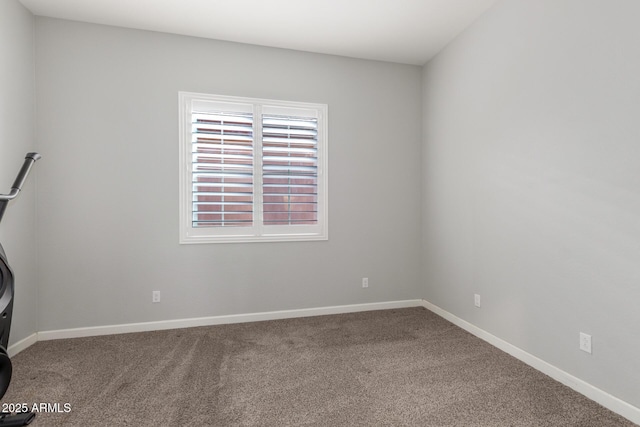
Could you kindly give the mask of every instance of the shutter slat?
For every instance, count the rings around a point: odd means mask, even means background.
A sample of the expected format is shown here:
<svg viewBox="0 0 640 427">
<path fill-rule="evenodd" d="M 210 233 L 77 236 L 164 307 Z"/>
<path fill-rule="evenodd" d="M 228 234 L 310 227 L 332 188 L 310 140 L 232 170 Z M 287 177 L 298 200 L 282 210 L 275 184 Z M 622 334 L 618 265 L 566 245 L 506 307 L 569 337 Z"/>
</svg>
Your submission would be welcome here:
<svg viewBox="0 0 640 427">
<path fill-rule="evenodd" d="M 250 167 L 253 163 L 253 156 L 246 154 L 225 153 L 207 154 L 198 153 L 194 155 L 192 163 L 196 166 L 205 166 L 215 164 L 233 164 Z"/>
<path fill-rule="evenodd" d="M 193 204 L 196 205 L 202 206 L 211 205 L 219 205 L 223 206 L 230 205 L 247 205 L 251 206 L 252 205 L 252 201 L 243 202 L 241 201 L 219 202 L 198 201 L 194 201 Z"/>
<path fill-rule="evenodd" d="M 231 196 L 235 197 L 246 196 L 251 195 L 251 193 L 243 192 L 225 192 L 227 191 L 220 193 L 217 194 L 220 195 Z M 193 191 L 194 198 L 196 196 L 211 196 L 211 192 L 197 191 Z"/>
<path fill-rule="evenodd" d="M 220 150 L 231 151 L 231 152 L 235 151 L 253 153 L 253 148 L 251 144 L 242 145 L 234 144 L 230 142 L 226 142 L 222 144 L 217 141 L 214 143 L 208 142 L 204 142 L 201 140 L 193 143 L 193 152 L 206 153 L 214 152 L 215 153 L 222 151 Z"/>
<path fill-rule="evenodd" d="M 310 157 L 317 157 L 317 148 L 309 148 L 287 147 L 281 147 L 264 145 L 263 149 L 263 153 L 288 153 L 294 155 L 307 155 Z"/>
<path fill-rule="evenodd" d="M 313 174 L 317 174 L 317 166 L 291 166 L 269 165 L 263 165 L 263 170 L 268 173 L 277 174 L 288 174 L 292 172 L 304 173 Z"/>
<path fill-rule="evenodd" d="M 243 113 L 221 112 L 217 113 L 213 112 L 192 112 L 192 120 L 195 122 L 204 122 L 215 121 L 213 122 L 227 121 L 233 123 L 244 123 L 246 126 L 251 127 L 253 123 L 253 116 L 249 113 Z"/>
<path fill-rule="evenodd" d="M 284 179 L 282 178 L 296 179 L 305 180 L 310 179 L 315 177 L 316 176 L 310 174 L 308 175 L 286 175 L 271 173 L 267 174 L 263 174 L 263 178 L 266 179 Z"/>
<path fill-rule="evenodd" d="M 314 145 L 318 142 L 316 140 L 310 139 L 291 138 L 284 136 L 280 137 L 272 136 L 267 136 L 263 135 L 263 142 L 265 145 L 269 144 L 273 144 L 278 143 L 276 144 L 293 145 L 303 145 L 307 146 Z"/>
<path fill-rule="evenodd" d="M 195 182 L 193 186 L 194 190 L 192 191 L 197 192 L 199 188 L 202 190 L 206 188 L 232 188 L 236 189 L 243 188 L 247 188 L 252 189 L 254 184 L 238 183 L 223 183 L 225 182 L 217 183 Z M 211 190 L 206 192 L 215 191 L 220 191 L 218 190 Z M 253 192 L 249 192 L 250 195 Z"/>
<path fill-rule="evenodd" d="M 266 184 L 268 185 L 264 185 L 265 189 L 262 193 L 267 194 L 267 189 L 270 188 L 297 188 L 316 189 L 318 185 L 312 184 Z M 306 193 L 309 194 L 318 194 L 314 192 L 315 193 Z"/>
<path fill-rule="evenodd" d="M 265 116 L 263 119 L 263 123 L 270 126 L 293 127 L 306 127 L 314 129 L 317 129 L 317 119 L 315 118 L 284 117 L 270 116 Z"/>
<path fill-rule="evenodd" d="M 274 162 L 291 162 L 310 163 L 317 164 L 317 158 L 313 157 L 306 157 L 292 156 L 288 157 L 280 156 L 264 156 L 263 161 L 268 164 Z"/>
<path fill-rule="evenodd" d="M 283 130 L 272 128 L 263 128 L 263 136 L 278 139 L 288 138 L 286 139 L 294 138 L 298 140 L 302 139 L 306 139 L 307 141 L 315 139 L 317 135 L 315 131 L 306 130 L 304 129 L 293 129 Z"/>
</svg>

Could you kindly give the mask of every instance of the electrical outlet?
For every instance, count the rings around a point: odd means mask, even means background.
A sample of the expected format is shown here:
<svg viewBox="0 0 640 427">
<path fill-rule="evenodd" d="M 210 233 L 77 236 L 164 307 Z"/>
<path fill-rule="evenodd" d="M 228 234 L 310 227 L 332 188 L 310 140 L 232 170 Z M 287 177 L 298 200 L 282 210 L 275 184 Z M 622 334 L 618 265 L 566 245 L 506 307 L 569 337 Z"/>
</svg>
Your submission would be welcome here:
<svg viewBox="0 0 640 427">
<path fill-rule="evenodd" d="M 592 350 L 591 335 L 584 333 L 580 332 L 579 337 L 580 335 L 580 339 L 579 344 L 580 350 L 584 351 L 590 354 L 592 353 Z"/>
<path fill-rule="evenodd" d="M 161 298 L 161 294 L 160 291 L 152 291 L 152 303 L 159 303 Z"/>
<path fill-rule="evenodd" d="M 369 284 L 368 278 L 362 278 L 362 287 L 364 288 L 368 288 Z"/>
<path fill-rule="evenodd" d="M 481 298 L 479 294 L 474 294 L 474 304 L 477 308 L 481 307 Z"/>
</svg>

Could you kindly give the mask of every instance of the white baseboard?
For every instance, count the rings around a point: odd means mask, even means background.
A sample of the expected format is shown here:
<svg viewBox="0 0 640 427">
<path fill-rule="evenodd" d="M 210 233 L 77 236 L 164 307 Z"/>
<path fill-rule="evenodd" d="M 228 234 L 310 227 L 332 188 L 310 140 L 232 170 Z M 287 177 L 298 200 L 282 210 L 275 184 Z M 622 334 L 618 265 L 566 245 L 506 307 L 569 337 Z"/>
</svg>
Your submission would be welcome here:
<svg viewBox="0 0 640 427">
<path fill-rule="evenodd" d="M 12 357 L 34 344 L 38 341 L 38 335 L 39 334 L 35 333 L 9 346 L 7 350 L 9 357 Z"/>
<path fill-rule="evenodd" d="M 421 305 L 431 311 L 472 334 L 518 359 L 537 370 L 545 374 L 614 412 L 637 424 L 640 424 L 640 409 L 562 370 L 499 338 L 460 318 L 427 301 L 423 300 Z"/>
<path fill-rule="evenodd" d="M 398 308 L 417 307 L 422 305 L 422 300 L 409 300 L 324 307 L 243 314 L 217 316 L 186 319 L 125 324 L 46 331 L 38 332 L 37 337 L 38 341 L 94 336 L 173 329 L 204 326 L 272 320 L 347 313 Z"/>
</svg>

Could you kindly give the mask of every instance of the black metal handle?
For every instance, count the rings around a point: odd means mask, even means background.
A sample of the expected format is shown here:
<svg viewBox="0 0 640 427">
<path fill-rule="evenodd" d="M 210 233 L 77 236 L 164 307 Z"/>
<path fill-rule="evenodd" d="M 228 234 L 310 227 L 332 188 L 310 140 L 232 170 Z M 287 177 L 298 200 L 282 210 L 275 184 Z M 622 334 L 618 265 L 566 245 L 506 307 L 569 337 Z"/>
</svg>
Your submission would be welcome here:
<svg viewBox="0 0 640 427">
<path fill-rule="evenodd" d="M 0 194 L 0 202 L 5 201 L 11 200 L 17 196 L 23 185 L 29 173 L 31 168 L 35 162 L 41 158 L 41 155 L 37 153 L 29 153 L 25 156 L 25 160 L 22 167 L 19 172 L 12 186 L 11 190 L 9 194 Z"/>
</svg>

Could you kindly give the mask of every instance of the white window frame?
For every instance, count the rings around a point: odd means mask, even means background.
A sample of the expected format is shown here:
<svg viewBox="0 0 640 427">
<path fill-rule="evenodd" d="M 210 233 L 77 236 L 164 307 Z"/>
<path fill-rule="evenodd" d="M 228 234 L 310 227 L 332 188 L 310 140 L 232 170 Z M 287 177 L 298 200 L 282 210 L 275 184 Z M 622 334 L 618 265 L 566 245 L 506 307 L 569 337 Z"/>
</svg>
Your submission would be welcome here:
<svg viewBox="0 0 640 427">
<path fill-rule="evenodd" d="M 328 240 L 328 110 L 327 104 L 320 104 L 218 95 L 186 92 L 179 92 L 179 198 L 180 244 L 255 242 L 309 241 Z M 193 106 L 208 103 L 216 104 L 226 103 L 241 109 L 251 106 L 254 116 L 253 124 L 254 144 L 254 192 L 254 218 L 252 227 L 193 227 L 193 187 L 192 118 Z M 317 116 L 318 121 L 317 152 L 317 225 L 264 225 L 262 215 L 262 112 L 268 115 L 270 110 L 290 111 L 292 115 L 313 111 Z"/>
</svg>

